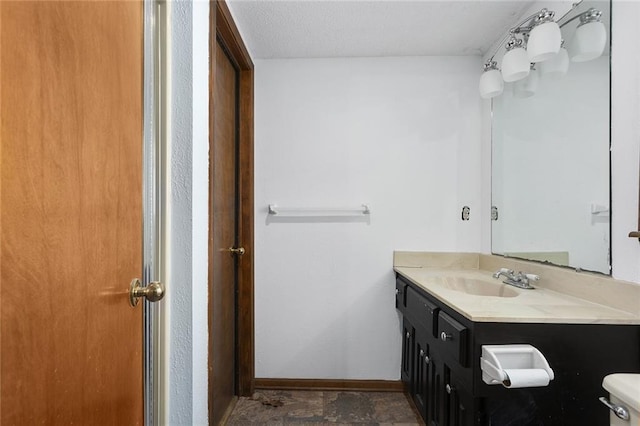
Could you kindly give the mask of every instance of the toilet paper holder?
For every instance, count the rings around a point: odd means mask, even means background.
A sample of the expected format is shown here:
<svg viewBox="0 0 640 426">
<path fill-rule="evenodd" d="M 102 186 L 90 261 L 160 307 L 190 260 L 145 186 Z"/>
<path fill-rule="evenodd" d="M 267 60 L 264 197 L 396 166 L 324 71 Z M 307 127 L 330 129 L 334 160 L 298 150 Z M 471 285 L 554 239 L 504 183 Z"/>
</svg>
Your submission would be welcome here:
<svg viewBox="0 0 640 426">
<path fill-rule="evenodd" d="M 482 353 L 480 361 L 483 381 L 488 384 L 501 384 L 507 387 L 511 387 L 511 380 L 508 374 L 505 370 L 514 371 L 533 371 L 540 376 L 539 370 L 546 372 L 549 381 L 554 379 L 554 373 L 545 357 L 538 349 L 531 345 L 527 344 L 515 344 L 511 345 L 482 345 Z M 515 387 L 545 386 L 548 382 L 546 383 L 534 384 Z"/>
</svg>

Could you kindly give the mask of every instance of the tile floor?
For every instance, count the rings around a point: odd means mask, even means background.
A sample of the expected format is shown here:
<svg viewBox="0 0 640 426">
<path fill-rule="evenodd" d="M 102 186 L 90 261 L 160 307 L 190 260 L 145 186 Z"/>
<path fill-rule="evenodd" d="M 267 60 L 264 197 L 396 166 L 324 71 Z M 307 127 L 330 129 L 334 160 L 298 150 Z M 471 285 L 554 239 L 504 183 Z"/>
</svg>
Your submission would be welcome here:
<svg viewBox="0 0 640 426">
<path fill-rule="evenodd" d="M 342 425 L 415 426 L 423 424 L 415 413 L 404 394 L 400 392 L 348 392 L 326 391 L 265 391 L 256 391 L 252 398 L 243 397 L 239 399 L 235 408 L 228 420 L 227 425 L 267 425 L 271 426 L 286 425 Z"/>
</svg>

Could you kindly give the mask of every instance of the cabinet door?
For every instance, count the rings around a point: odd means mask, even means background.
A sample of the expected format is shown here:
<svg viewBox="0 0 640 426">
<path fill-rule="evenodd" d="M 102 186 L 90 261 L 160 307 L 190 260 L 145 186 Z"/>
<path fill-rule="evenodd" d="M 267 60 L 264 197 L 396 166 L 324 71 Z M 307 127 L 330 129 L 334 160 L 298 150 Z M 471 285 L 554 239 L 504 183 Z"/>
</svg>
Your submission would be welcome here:
<svg viewBox="0 0 640 426">
<path fill-rule="evenodd" d="M 413 364 L 414 346 L 415 330 L 413 326 L 405 316 L 403 319 L 403 333 L 402 356 L 401 379 L 406 385 L 409 392 L 413 392 Z"/>
<path fill-rule="evenodd" d="M 404 315 L 406 311 L 406 290 L 408 286 L 404 281 L 399 278 L 396 278 L 396 285 L 395 294 L 396 308 Z"/>
<path fill-rule="evenodd" d="M 414 357 L 415 361 L 413 375 L 414 388 L 412 396 L 416 406 L 420 414 L 424 419 L 428 419 L 428 411 L 431 392 L 430 391 L 430 370 L 429 366 L 430 360 L 429 353 L 430 353 L 427 336 L 425 331 L 418 327 L 416 331 Z"/>
<path fill-rule="evenodd" d="M 445 424 L 448 426 L 470 426 L 474 425 L 474 410 L 472 393 L 454 376 L 446 365 L 444 367 L 444 406 Z"/>
<path fill-rule="evenodd" d="M 445 426 L 444 405 L 444 364 L 438 353 L 432 351 L 429 356 L 428 371 L 429 394 L 428 397 L 426 423 L 429 426 Z"/>
</svg>

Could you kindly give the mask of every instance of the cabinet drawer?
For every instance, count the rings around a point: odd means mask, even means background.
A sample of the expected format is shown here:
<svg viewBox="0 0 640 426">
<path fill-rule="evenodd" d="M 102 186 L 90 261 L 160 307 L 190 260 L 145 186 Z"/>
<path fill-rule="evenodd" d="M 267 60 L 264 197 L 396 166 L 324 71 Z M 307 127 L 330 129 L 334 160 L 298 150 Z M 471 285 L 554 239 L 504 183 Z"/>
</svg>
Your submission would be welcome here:
<svg viewBox="0 0 640 426">
<path fill-rule="evenodd" d="M 438 337 L 442 344 L 442 346 L 461 366 L 466 367 L 468 366 L 468 347 L 469 333 L 467 328 L 451 317 L 444 312 L 440 312 L 438 322 Z"/>
<path fill-rule="evenodd" d="M 400 310 L 404 314 L 406 310 L 406 290 L 408 286 L 404 281 L 399 278 L 396 278 L 395 298 L 396 300 L 396 309 Z"/>
<path fill-rule="evenodd" d="M 406 294 L 406 304 L 408 313 L 413 317 L 417 325 L 423 327 L 431 336 L 435 336 L 436 331 L 436 320 L 439 309 L 436 305 L 421 295 L 411 287 L 407 287 Z"/>
</svg>

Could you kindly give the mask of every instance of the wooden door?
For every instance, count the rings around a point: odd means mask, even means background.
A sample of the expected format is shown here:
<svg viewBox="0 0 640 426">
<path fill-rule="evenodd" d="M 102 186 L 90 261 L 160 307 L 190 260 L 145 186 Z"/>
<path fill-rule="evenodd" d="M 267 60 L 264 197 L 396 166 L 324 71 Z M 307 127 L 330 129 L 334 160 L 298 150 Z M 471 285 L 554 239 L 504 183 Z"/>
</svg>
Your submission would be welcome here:
<svg viewBox="0 0 640 426">
<path fill-rule="evenodd" d="M 220 44 L 216 41 L 213 115 L 214 130 L 211 154 L 212 169 L 211 190 L 212 234 L 212 260 L 211 319 L 211 378 L 210 401 L 212 405 L 212 424 L 219 424 L 233 403 L 236 393 L 236 321 L 237 255 L 229 250 L 238 246 L 238 72 Z"/>
<path fill-rule="evenodd" d="M 141 2 L 0 1 L 0 231 L 0 340 L 0 422 L 3 426 L 35 424 L 135 425 L 143 422 L 142 308 L 128 306 L 128 285 L 132 278 L 141 276 L 142 192 L 142 60 L 143 15 Z"/>
</svg>

